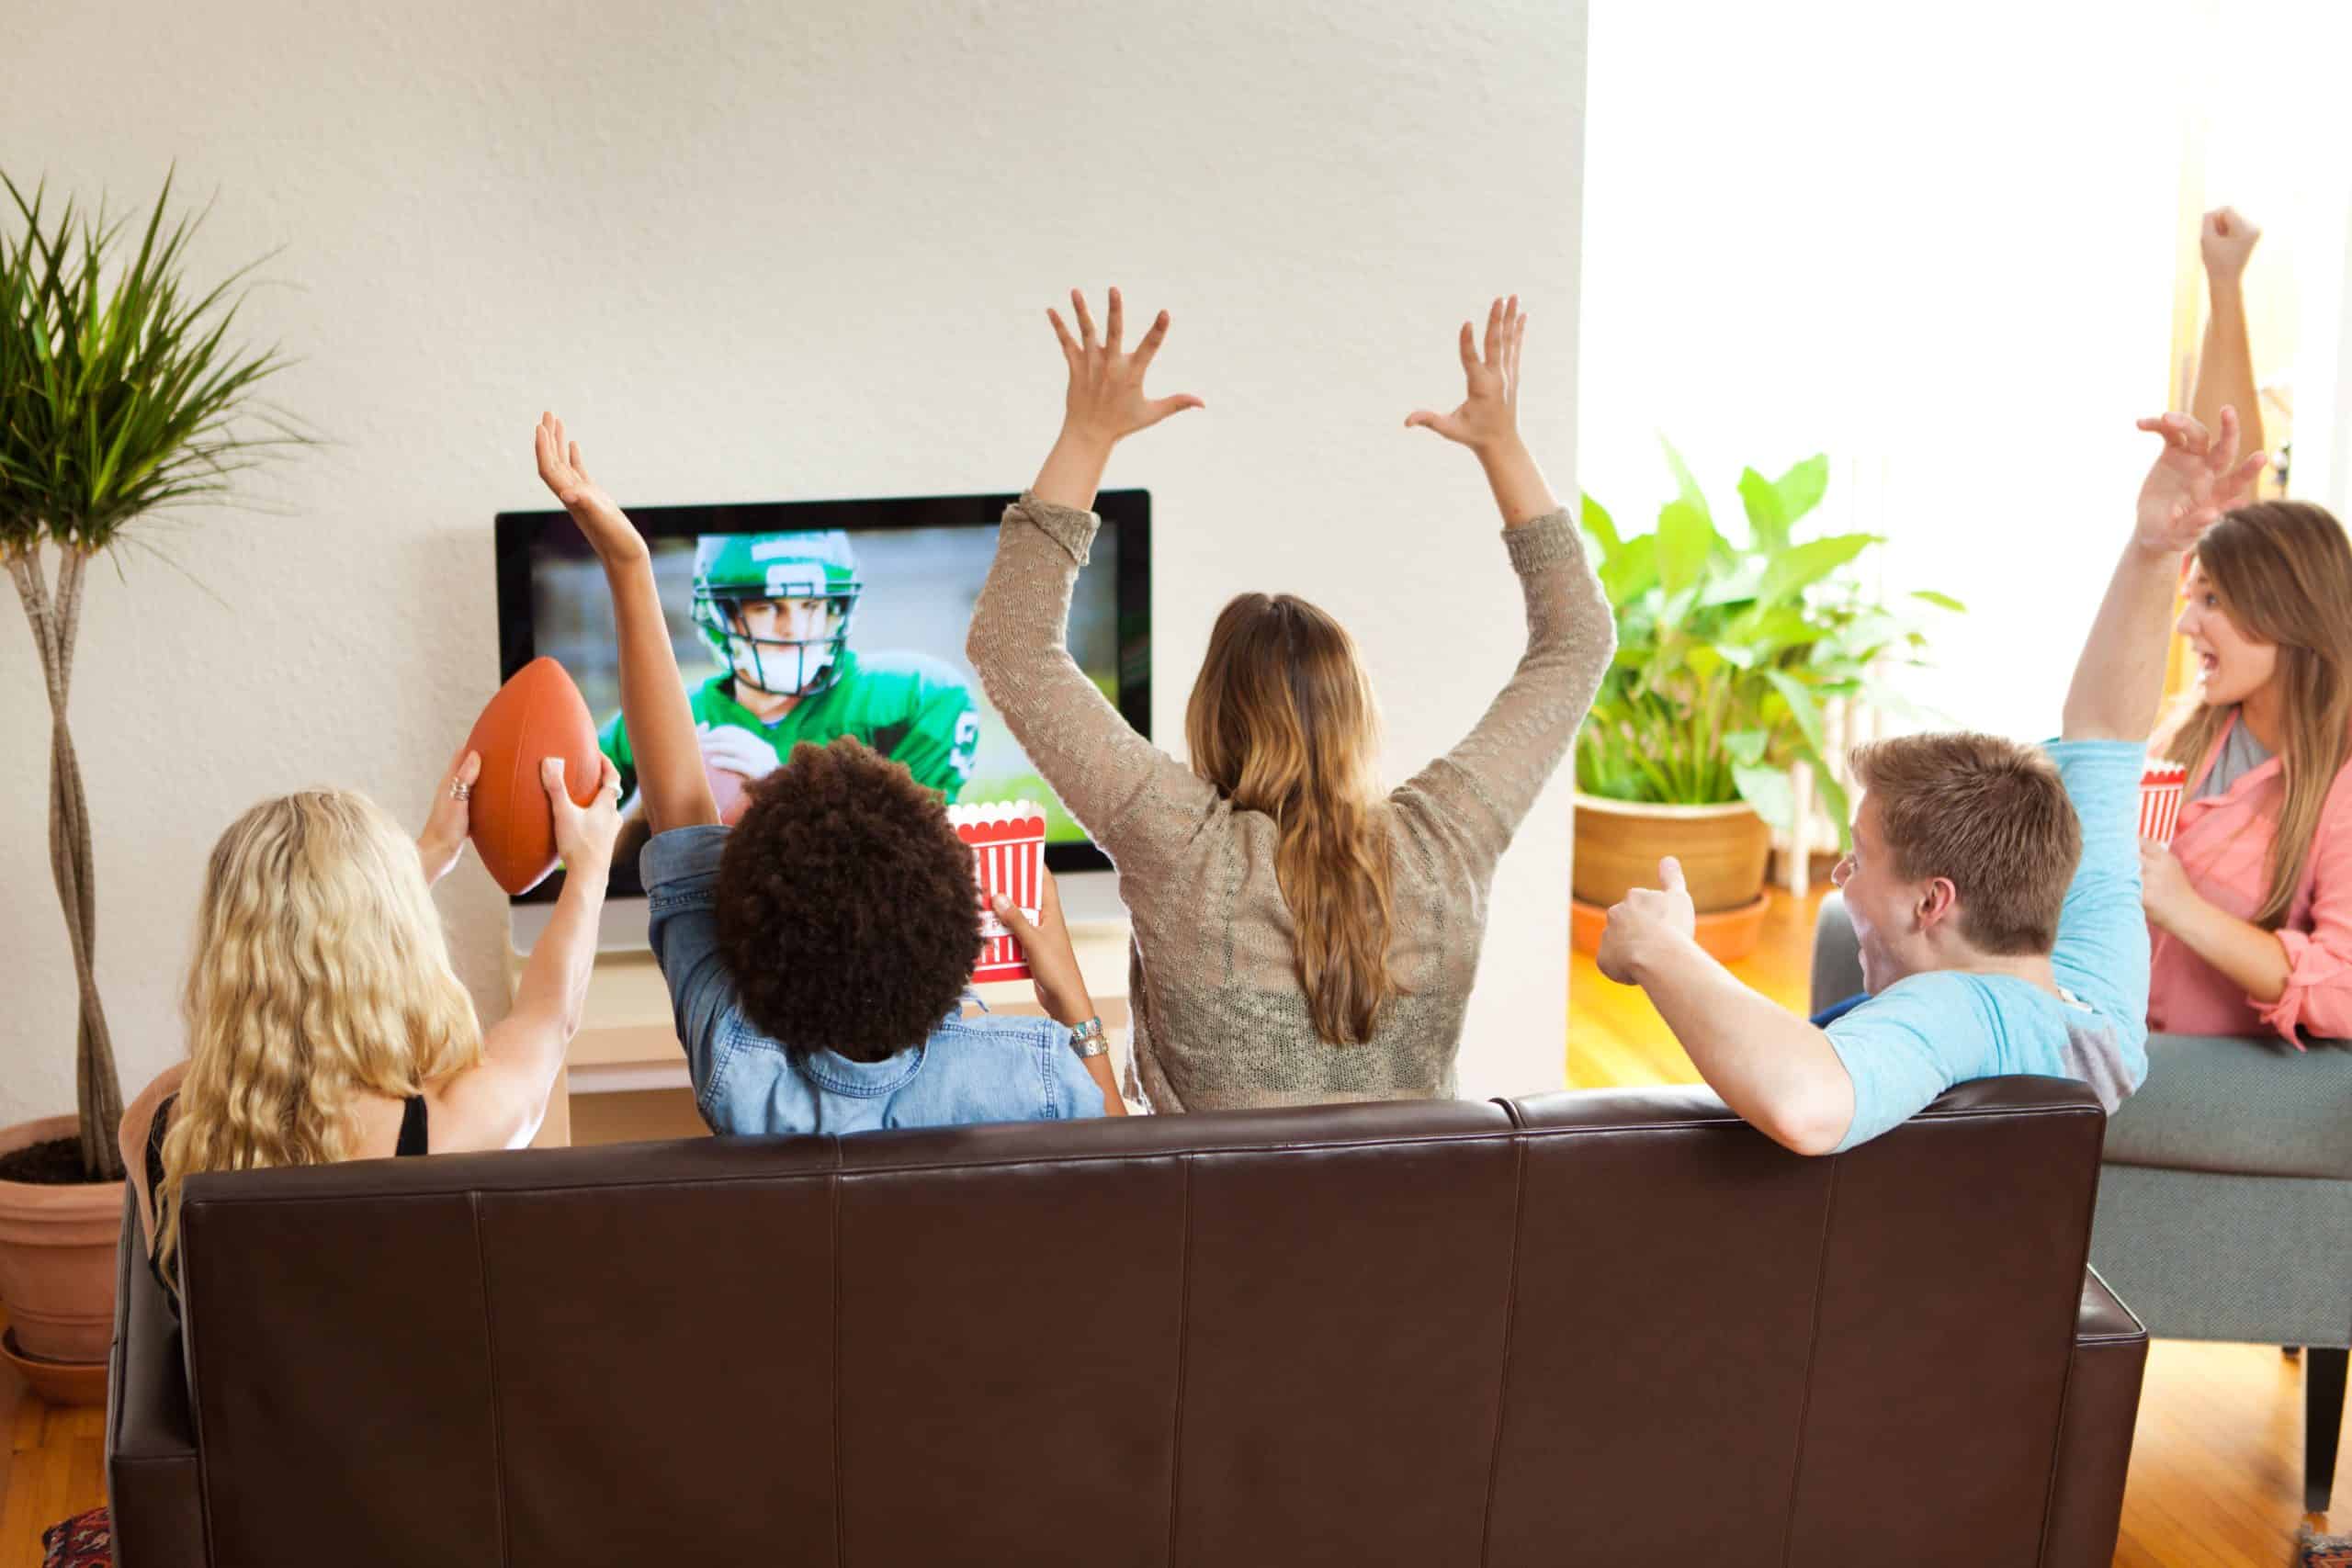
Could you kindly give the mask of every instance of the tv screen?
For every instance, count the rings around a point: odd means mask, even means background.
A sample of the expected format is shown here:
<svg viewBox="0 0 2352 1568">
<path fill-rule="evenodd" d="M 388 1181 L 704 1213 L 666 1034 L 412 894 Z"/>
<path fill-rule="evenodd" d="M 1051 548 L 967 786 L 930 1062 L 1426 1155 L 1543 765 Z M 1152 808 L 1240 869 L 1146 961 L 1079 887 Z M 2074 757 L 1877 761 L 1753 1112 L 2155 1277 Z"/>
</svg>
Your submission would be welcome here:
<svg viewBox="0 0 2352 1568">
<path fill-rule="evenodd" d="M 787 760 L 793 744 L 852 734 L 893 758 L 952 804 L 1031 798 L 1046 808 L 1048 866 L 1061 872 L 1108 865 L 1043 781 L 989 701 L 964 653 L 967 627 L 994 554 L 999 518 L 1011 495 L 634 508 L 628 513 L 648 538 L 660 594 L 723 818 L 740 814 L 745 779 Z M 617 654 L 609 594 L 600 565 L 569 516 L 559 511 L 499 513 L 496 527 L 503 681 L 538 655 L 556 657 L 575 679 L 598 727 L 600 743 L 622 772 L 625 817 L 639 808 L 632 747 L 620 714 Z M 1074 593 L 1068 637 L 1074 661 L 1140 732 L 1149 733 L 1148 492 L 1117 490 L 1096 500 L 1103 524 Z M 626 825 L 609 890 L 616 896 L 641 893 L 633 849 L 643 841 L 642 821 Z M 519 899 L 550 900 L 561 887 L 560 871 Z"/>
</svg>

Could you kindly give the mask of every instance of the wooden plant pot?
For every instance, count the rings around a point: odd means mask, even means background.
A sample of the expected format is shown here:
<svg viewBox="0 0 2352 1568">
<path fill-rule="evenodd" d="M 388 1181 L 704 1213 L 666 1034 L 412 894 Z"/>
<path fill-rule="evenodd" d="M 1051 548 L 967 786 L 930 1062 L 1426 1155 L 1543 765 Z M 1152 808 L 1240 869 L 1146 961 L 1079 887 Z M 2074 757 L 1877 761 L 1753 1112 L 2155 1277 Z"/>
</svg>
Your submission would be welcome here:
<svg viewBox="0 0 2352 1568">
<path fill-rule="evenodd" d="M 1622 900 L 1631 887 L 1657 887 L 1658 861 L 1668 854 L 1679 858 L 1699 916 L 1747 909 L 1762 897 L 1770 848 L 1770 829 L 1746 803 L 1709 806 L 1658 806 L 1609 800 L 1579 793 L 1575 795 L 1573 889 L 1575 898 L 1602 910 Z"/>
<path fill-rule="evenodd" d="M 12 1352 L 44 1363 L 104 1363 L 111 1341 L 117 1255 L 124 1201 L 123 1181 L 51 1186 L 0 1180 L 0 1301 L 6 1303 Z M 77 1118 L 61 1115 L 0 1128 L 0 1154 L 77 1133 Z"/>
</svg>

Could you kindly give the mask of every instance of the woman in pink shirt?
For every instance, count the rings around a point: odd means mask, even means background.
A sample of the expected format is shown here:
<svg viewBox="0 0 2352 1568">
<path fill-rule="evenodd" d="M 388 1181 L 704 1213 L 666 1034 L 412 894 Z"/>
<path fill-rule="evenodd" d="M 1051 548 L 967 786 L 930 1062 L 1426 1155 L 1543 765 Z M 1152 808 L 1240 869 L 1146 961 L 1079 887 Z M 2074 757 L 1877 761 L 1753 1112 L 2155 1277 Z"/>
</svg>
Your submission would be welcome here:
<svg viewBox="0 0 2352 1568">
<path fill-rule="evenodd" d="M 2143 897 L 2153 937 L 2149 1030 L 2174 1033 L 2352 1037 L 2352 541 L 2324 508 L 2289 502 L 2263 502 L 2234 509 L 2203 535 L 2194 557 L 2177 628 L 2199 663 L 2196 694 L 2159 733 L 2154 748 L 2187 769 L 2185 797 L 2171 848 L 2143 844 Z M 2210 429 L 2224 405 L 2248 411 L 2247 446 L 2261 445 L 2261 422 L 2245 324 L 2241 276 L 2259 231 L 2226 208 L 2206 216 L 2200 243 L 2212 300 L 2193 409 Z"/>
<path fill-rule="evenodd" d="M 2205 533 L 2193 561 L 2178 629 L 2199 661 L 2197 700 L 2174 720 L 2158 749 L 2188 771 L 2173 845 L 2143 844 L 2143 899 L 2152 928 L 2150 1031 L 2177 1033 L 2352 1037 L 2352 545 L 2330 513 L 2305 503 L 2267 501 L 2235 509 Z"/>
</svg>

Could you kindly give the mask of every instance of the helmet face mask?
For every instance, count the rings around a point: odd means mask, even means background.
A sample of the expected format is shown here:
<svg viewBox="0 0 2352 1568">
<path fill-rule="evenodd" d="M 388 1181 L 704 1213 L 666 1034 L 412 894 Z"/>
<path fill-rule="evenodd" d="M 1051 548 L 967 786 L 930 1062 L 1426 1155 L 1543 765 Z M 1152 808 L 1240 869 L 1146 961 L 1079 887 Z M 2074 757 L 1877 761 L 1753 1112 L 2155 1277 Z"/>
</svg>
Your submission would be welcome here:
<svg viewBox="0 0 2352 1568">
<path fill-rule="evenodd" d="M 804 697 L 819 694 L 836 682 L 857 602 L 863 591 L 846 534 L 833 531 L 811 534 L 707 536 L 698 542 L 692 615 L 705 640 L 739 682 L 775 695 Z M 821 604 L 822 612 L 813 614 L 804 606 Z"/>
</svg>

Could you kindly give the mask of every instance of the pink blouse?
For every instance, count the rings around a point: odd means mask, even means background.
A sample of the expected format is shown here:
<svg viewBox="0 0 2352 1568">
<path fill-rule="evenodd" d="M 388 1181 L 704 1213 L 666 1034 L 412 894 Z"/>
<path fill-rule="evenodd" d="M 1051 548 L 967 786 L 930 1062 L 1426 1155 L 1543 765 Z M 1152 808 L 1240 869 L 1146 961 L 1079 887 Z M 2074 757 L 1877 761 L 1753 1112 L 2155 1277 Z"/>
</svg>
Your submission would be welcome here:
<svg viewBox="0 0 2352 1568">
<path fill-rule="evenodd" d="M 2228 1035 L 2277 1034 L 2301 1046 L 2297 1030 L 2319 1038 L 2352 1038 L 2352 765 L 2340 772 L 2326 797 L 2311 854 L 2279 935 L 2291 966 L 2285 989 L 2277 1002 L 2260 1003 L 2178 940 L 2151 926 L 2152 966 L 2148 1022 L 2151 1032 Z M 2274 756 L 2248 772 L 2219 795 L 2183 802 L 2171 848 L 2199 895 L 2235 918 L 2251 920 L 2268 886 L 2268 856 L 2280 795 L 2281 760 Z M 2231 731 L 2226 727 L 2184 787 L 2192 795 L 2213 766 Z"/>
</svg>

